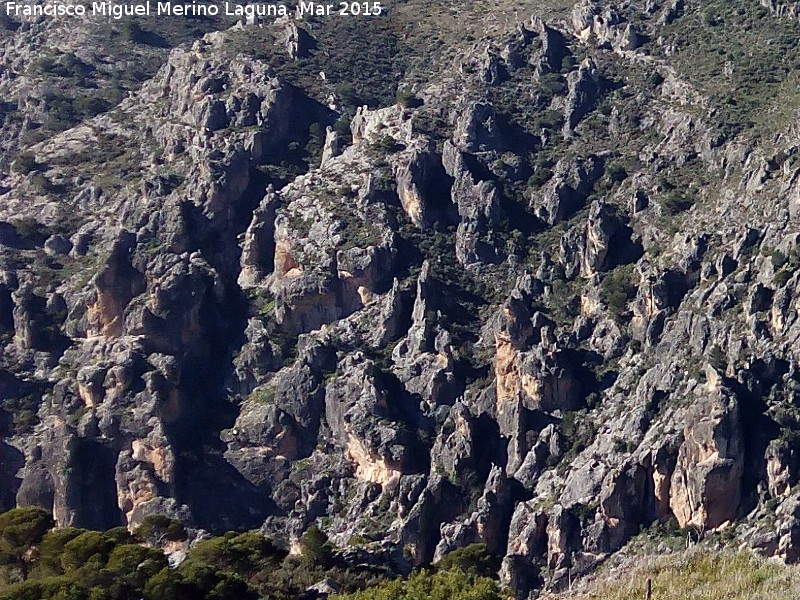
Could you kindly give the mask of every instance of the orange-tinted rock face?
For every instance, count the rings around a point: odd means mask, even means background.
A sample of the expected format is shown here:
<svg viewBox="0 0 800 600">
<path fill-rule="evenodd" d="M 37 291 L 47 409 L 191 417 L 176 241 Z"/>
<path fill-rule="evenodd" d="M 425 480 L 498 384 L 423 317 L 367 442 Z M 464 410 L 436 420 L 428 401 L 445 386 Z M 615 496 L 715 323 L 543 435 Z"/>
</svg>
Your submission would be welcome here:
<svg viewBox="0 0 800 600">
<path fill-rule="evenodd" d="M 285 239 L 279 239 L 276 241 L 275 256 L 275 272 L 279 277 L 292 276 L 299 266 L 292 255 L 291 243 Z"/>
<path fill-rule="evenodd" d="M 737 399 L 726 390 L 718 389 L 709 392 L 709 397 L 700 400 L 695 410 L 691 411 L 684 433 L 685 440 L 679 450 L 676 467 L 671 480 L 670 497 L 670 506 L 680 526 L 693 525 L 701 529 L 714 529 L 736 517 L 740 498 L 744 456 L 744 448 L 739 419 L 739 407 Z"/>
<path fill-rule="evenodd" d="M 401 472 L 389 466 L 383 458 L 371 455 L 357 438 L 351 434 L 346 449 L 346 454 L 347 458 L 356 464 L 356 474 L 359 478 L 372 483 L 376 483 L 385 486 L 399 479 Z"/>
<path fill-rule="evenodd" d="M 93 280 L 95 290 L 94 297 L 87 307 L 87 315 L 90 327 L 88 334 L 110 338 L 119 337 L 125 333 L 125 310 L 132 299 L 145 291 L 146 287 L 145 277 L 130 264 L 131 240 L 130 235 L 123 234 L 118 238 L 104 267 Z"/>
<path fill-rule="evenodd" d="M 521 379 L 517 370 L 516 363 L 519 352 L 514 347 L 509 337 L 498 333 L 495 337 L 495 372 L 498 415 L 502 413 L 507 402 L 519 397 L 521 390 Z"/>
</svg>

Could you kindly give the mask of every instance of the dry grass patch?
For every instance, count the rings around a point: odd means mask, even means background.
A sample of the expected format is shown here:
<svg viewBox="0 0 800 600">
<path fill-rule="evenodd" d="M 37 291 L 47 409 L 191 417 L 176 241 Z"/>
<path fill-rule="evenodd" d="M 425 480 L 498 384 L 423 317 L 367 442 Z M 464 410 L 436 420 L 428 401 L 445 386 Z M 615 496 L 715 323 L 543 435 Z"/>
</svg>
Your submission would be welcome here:
<svg viewBox="0 0 800 600">
<path fill-rule="evenodd" d="M 646 582 L 649 577 L 652 584 L 652 600 L 796 600 L 800 591 L 800 568 L 777 563 L 754 555 L 748 552 L 714 552 L 704 549 L 696 549 L 681 554 L 632 558 L 621 566 L 602 572 L 582 590 L 558 595 L 545 596 L 545 600 L 643 600 L 646 596 Z"/>
</svg>

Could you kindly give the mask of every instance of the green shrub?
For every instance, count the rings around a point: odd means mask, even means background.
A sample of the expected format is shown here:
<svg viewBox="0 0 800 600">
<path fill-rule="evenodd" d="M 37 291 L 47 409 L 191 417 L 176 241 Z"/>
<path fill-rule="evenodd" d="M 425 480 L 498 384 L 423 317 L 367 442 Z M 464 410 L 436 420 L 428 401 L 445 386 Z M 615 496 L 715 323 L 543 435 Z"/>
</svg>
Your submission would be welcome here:
<svg viewBox="0 0 800 600">
<path fill-rule="evenodd" d="M 183 577 L 177 572 L 168 568 L 164 568 L 147 582 L 143 589 L 143 596 L 144 600 L 192 600 L 194 591 L 190 585 L 184 581 Z"/>
<path fill-rule="evenodd" d="M 784 253 L 777 249 L 775 249 L 770 254 L 772 265 L 777 269 L 779 269 L 785 265 L 788 261 L 788 257 Z"/>
<path fill-rule="evenodd" d="M 552 129 L 552 130 L 560 128 L 563 123 L 563 115 L 561 112 L 554 110 L 545 110 L 537 116 L 537 124 L 540 129 Z"/>
<path fill-rule="evenodd" d="M 783 269 L 776 273 L 773 279 L 775 284 L 778 286 L 784 286 L 790 280 L 792 276 L 792 272 L 786 269 Z"/>
<path fill-rule="evenodd" d="M 611 162 L 608 166 L 606 171 L 608 176 L 611 181 L 615 182 L 619 182 L 623 181 L 628 177 L 628 173 L 623 165 L 617 162 Z"/>
<path fill-rule="evenodd" d="M 331 562 L 333 548 L 328 539 L 327 535 L 315 524 L 306 531 L 300 540 L 301 555 L 304 561 L 308 564 L 326 566 Z"/>
<path fill-rule="evenodd" d="M 138 541 L 126 528 L 121 526 L 119 527 L 115 527 L 105 532 L 105 536 L 115 545 L 128 544 L 132 544 Z"/>
<path fill-rule="evenodd" d="M 471 574 L 456 569 L 430 573 L 419 571 L 411 575 L 406 581 L 398 580 L 388 581 L 362 591 L 347 595 L 335 595 L 330 597 L 331 600 L 507 600 L 508 594 L 503 592 L 492 579 Z"/>
<path fill-rule="evenodd" d="M 200 541 L 191 548 L 185 561 L 176 569 L 169 568 L 167 559 L 161 550 L 140 545 L 123 527 L 116 527 L 104 533 L 73 528 L 50 529 L 54 523 L 48 512 L 39 508 L 22 508 L 0 515 L 0 600 L 199 600 L 255 600 L 260 597 L 275 600 L 295 600 L 310 586 L 327 575 L 340 582 L 343 590 L 349 592 L 380 583 L 384 568 L 361 565 L 356 568 L 334 565 L 332 547 L 324 534 L 315 527 L 302 539 L 303 557 L 296 557 L 276 548 L 257 532 L 239 534 L 234 532 Z M 155 516 L 147 521 L 148 535 L 162 535 L 176 523 L 162 516 Z"/>
<path fill-rule="evenodd" d="M 351 113 L 356 107 L 364 105 L 374 108 L 392 105 L 398 101 L 397 79 L 386 74 L 404 72 L 412 53 L 402 38 L 402 34 L 389 20 L 381 19 L 323 19 L 313 27 L 317 46 L 325 52 L 312 52 L 307 56 L 294 61 L 282 56 L 273 56 L 271 61 L 281 78 L 307 91 L 318 100 L 324 101 L 332 91 L 346 111 Z M 248 31 L 248 52 L 258 52 L 265 44 Z M 320 71 L 325 71 L 326 78 L 323 82 L 319 76 Z"/>
<path fill-rule="evenodd" d="M 102 533 L 94 531 L 85 531 L 65 544 L 61 556 L 61 565 L 65 572 L 75 571 L 82 568 L 91 563 L 92 567 L 99 568 L 105 564 L 113 545 Z"/>
<path fill-rule="evenodd" d="M 350 537 L 347 544 L 349 546 L 367 546 L 372 543 L 373 540 L 361 535 L 356 534 Z"/>
<path fill-rule="evenodd" d="M 63 574 L 63 569 L 61 561 L 61 556 L 64 551 L 65 545 L 80 535 L 83 531 L 79 529 L 71 527 L 53 529 L 44 536 L 39 549 L 39 561 L 38 570 L 41 575 L 56 575 Z"/>
<path fill-rule="evenodd" d="M 392 154 L 401 150 L 405 147 L 394 139 L 394 138 L 388 135 L 385 135 L 373 144 L 374 149 L 385 154 Z"/>
<path fill-rule="evenodd" d="M 657 71 L 653 71 L 648 78 L 648 82 L 649 82 L 651 86 L 656 87 L 660 86 L 664 81 L 664 77 Z"/>
<path fill-rule="evenodd" d="M 164 541 L 180 541 L 186 539 L 186 530 L 181 522 L 159 514 L 146 516 L 140 525 L 135 529 L 134 534 L 141 541 L 154 545 L 159 545 Z"/>
<path fill-rule="evenodd" d="M 28 152 L 21 152 L 14 160 L 12 164 L 12 172 L 20 174 L 26 174 L 37 171 L 40 167 L 40 165 L 36 160 L 33 154 Z"/>
<path fill-rule="evenodd" d="M 339 134 L 340 137 L 349 139 L 351 135 L 351 120 L 345 115 L 343 115 L 337 119 L 333 126 L 334 131 Z"/>
<path fill-rule="evenodd" d="M 666 195 L 662 204 L 667 214 L 674 216 L 689 209 L 694 203 L 693 201 L 678 190 L 670 190 Z"/>
<path fill-rule="evenodd" d="M 90 591 L 81 583 L 62 576 L 36 581 L 25 581 L 17 583 L 0 592 L 0 600 L 93 600 L 97 599 L 104 600 L 106 596 L 102 595 L 90 597 Z"/>
<path fill-rule="evenodd" d="M 67 53 L 57 59 L 52 56 L 46 56 L 40 59 L 36 65 L 41 72 L 58 77 L 77 79 L 79 84 L 85 84 L 85 78 L 92 72 L 93 68 L 79 59 L 74 53 Z"/>
<path fill-rule="evenodd" d="M 196 598 L 212 598 L 216 600 L 256 600 L 258 596 L 253 590 L 249 589 L 244 580 L 237 574 L 216 569 L 211 566 L 190 558 L 179 566 L 179 574 L 183 581 L 184 585 L 193 590 Z"/>
<path fill-rule="evenodd" d="M 555 96 L 564 94 L 567 89 L 566 79 L 559 73 L 546 73 L 541 76 L 539 82 L 540 91 L 546 96 L 550 98 Z"/>
<path fill-rule="evenodd" d="M 552 178 L 554 174 L 552 170 L 548 168 L 539 168 L 529 177 L 528 182 L 528 186 L 537 189 L 543 186 L 548 181 Z"/>
<path fill-rule="evenodd" d="M 57 188 L 50 179 L 41 173 L 33 173 L 30 177 L 30 184 L 38 193 L 43 194 L 55 191 Z"/>
<path fill-rule="evenodd" d="M 107 111 L 111 106 L 110 102 L 102 98 L 96 97 L 78 96 L 73 102 L 73 107 L 76 112 L 87 117 L 93 117 Z"/>
<path fill-rule="evenodd" d="M 122 35 L 125 40 L 135 43 L 143 43 L 145 40 L 146 33 L 137 21 L 131 19 L 122 23 Z"/>
<path fill-rule="evenodd" d="M 229 533 L 223 536 L 200 541 L 192 548 L 192 560 L 213 566 L 216 570 L 222 570 L 245 575 L 250 573 L 258 567 L 268 564 L 275 566 L 285 557 L 286 553 L 279 551 L 261 535 L 257 533 L 245 533 L 241 534 Z"/>
<path fill-rule="evenodd" d="M 625 309 L 629 300 L 633 298 L 636 292 L 636 288 L 632 280 L 632 268 L 629 266 L 622 266 L 607 274 L 601 283 L 600 290 L 600 295 L 601 299 L 615 315 L 620 315 Z"/>
<path fill-rule="evenodd" d="M 397 103 L 404 108 L 416 108 L 422 105 L 422 101 L 416 96 L 410 88 L 405 87 L 403 88 L 399 88 L 397 94 Z"/>
<path fill-rule="evenodd" d="M 8 31 L 14 31 L 19 28 L 19 24 L 6 14 L 0 14 L 0 29 Z"/>
<path fill-rule="evenodd" d="M 481 543 L 475 543 L 453 551 L 444 556 L 437 564 L 438 570 L 452 570 L 457 569 L 467 573 L 483 577 L 495 577 L 500 567 L 500 557 L 489 553 L 486 544 Z"/>
<path fill-rule="evenodd" d="M 724 372 L 727 366 L 727 358 L 719 345 L 715 344 L 710 350 L 708 356 L 709 364 L 716 370 L 720 372 Z"/>
<path fill-rule="evenodd" d="M 16 567 L 20 570 L 23 579 L 27 577 L 29 563 L 33 558 L 32 550 L 40 544 L 45 534 L 55 525 L 51 514 L 40 507 L 24 507 L 11 510 L 0 515 L 0 564 Z"/>
<path fill-rule="evenodd" d="M 168 566 L 168 561 L 162 552 L 135 544 L 123 544 L 114 547 L 108 558 L 107 569 L 118 579 L 123 578 L 127 586 L 134 588 L 141 589 L 149 579 L 155 576 L 164 568 Z"/>
<path fill-rule="evenodd" d="M 558 473 L 563 473 L 580 452 L 584 450 L 591 444 L 597 433 L 595 422 L 589 416 L 587 408 L 577 411 L 569 411 L 564 414 L 561 421 L 560 430 L 564 440 L 566 440 L 570 447 L 561 459 L 550 459 L 549 465 L 558 464 Z"/>
</svg>

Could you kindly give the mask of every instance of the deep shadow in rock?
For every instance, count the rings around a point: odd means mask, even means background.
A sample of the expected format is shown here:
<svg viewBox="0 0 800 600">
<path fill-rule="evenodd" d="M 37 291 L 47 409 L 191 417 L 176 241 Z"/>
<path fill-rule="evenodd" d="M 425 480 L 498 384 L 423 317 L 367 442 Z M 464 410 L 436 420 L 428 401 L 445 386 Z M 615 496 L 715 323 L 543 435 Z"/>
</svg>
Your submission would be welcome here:
<svg viewBox="0 0 800 600">
<path fill-rule="evenodd" d="M 166 427 L 167 435 L 177 451 L 175 493 L 177 500 L 190 508 L 198 526 L 218 534 L 231 530 L 248 530 L 260 526 L 266 517 L 273 512 L 268 490 L 253 485 L 223 458 L 224 445 L 220 440 L 220 432 L 233 426 L 238 414 L 238 408 L 225 391 L 225 382 L 231 375 L 233 367 L 229 340 L 240 338 L 246 324 L 247 304 L 238 287 L 231 285 L 225 298 L 219 301 L 210 290 L 202 305 L 199 321 L 205 326 L 202 338 L 183 360 L 181 381 L 185 383 L 182 390 L 185 405 L 181 418 Z"/>
<path fill-rule="evenodd" d="M 117 503 L 117 494 L 115 478 L 116 473 L 115 468 L 117 455 L 113 448 L 91 439 L 79 438 L 74 458 L 80 479 L 76 487 L 79 498 L 74 526 L 90 529 L 103 530 L 122 525 L 124 520 Z"/>
<path fill-rule="evenodd" d="M 197 524 L 215 534 L 220 535 L 227 531 L 244 531 L 259 527 L 269 515 L 278 513 L 270 498 L 269 490 L 257 487 L 248 481 L 219 454 L 209 449 L 201 456 L 184 455 L 178 457 L 177 464 L 176 496 L 179 501 L 189 506 Z"/>
<path fill-rule="evenodd" d="M 474 425 L 477 455 L 475 467 L 481 481 L 485 482 L 493 465 L 505 466 L 508 462 L 508 439 L 501 436 L 498 424 L 488 415 L 482 414 L 475 419 Z"/>
<path fill-rule="evenodd" d="M 16 494 L 21 483 L 21 479 L 17 477 L 17 473 L 24 465 L 24 456 L 20 451 L 4 442 L 0 442 L 0 513 L 15 507 L 16 503 Z"/>
<path fill-rule="evenodd" d="M 725 381 L 735 392 L 740 401 L 740 419 L 745 447 L 745 467 L 743 472 L 741 501 L 739 510 L 741 517 L 748 513 L 759 504 L 759 484 L 767 479 L 767 466 L 766 459 L 767 449 L 771 441 L 783 437 L 795 455 L 797 454 L 796 437 L 781 430 L 781 423 L 776 422 L 769 414 L 767 400 L 775 401 L 789 392 L 785 389 L 798 383 L 793 377 L 786 386 L 782 379 L 789 370 L 789 364 L 786 360 L 770 358 L 755 360 L 748 370 L 741 373 L 742 383 L 726 379 Z M 784 397 L 783 403 L 789 399 Z"/>
</svg>

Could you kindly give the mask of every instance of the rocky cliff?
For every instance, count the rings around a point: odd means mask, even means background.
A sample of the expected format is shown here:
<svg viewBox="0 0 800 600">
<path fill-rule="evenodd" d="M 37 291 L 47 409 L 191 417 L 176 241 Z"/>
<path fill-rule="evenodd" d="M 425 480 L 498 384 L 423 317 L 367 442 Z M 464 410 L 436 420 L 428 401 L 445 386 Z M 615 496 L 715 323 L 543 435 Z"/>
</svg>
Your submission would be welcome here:
<svg viewBox="0 0 800 600">
<path fill-rule="evenodd" d="M 110 38 L 101 23 L 3 20 L 0 88 L 3 92 L 0 202 L 0 511 L 22 504 L 50 508 L 58 524 L 92 528 L 133 527 L 149 514 L 166 514 L 197 530 L 257 529 L 287 549 L 314 522 L 340 547 L 356 539 L 382 560 L 423 564 L 476 541 L 502 557 L 501 580 L 521 599 L 590 571 L 654 521 L 692 529 L 699 537 L 720 531 L 763 554 L 795 562 L 800 556 L 800 357 L 797 350 L 800 253 L 796 65 L 795 7 L 774 2 L 665 0 L 562 3 L 431 3 L 391 1 L 382 17 L 253 23 L 199 22 L 160 32 L 149 22 L 120 25 L 128 37 Z"/>
</svg>

